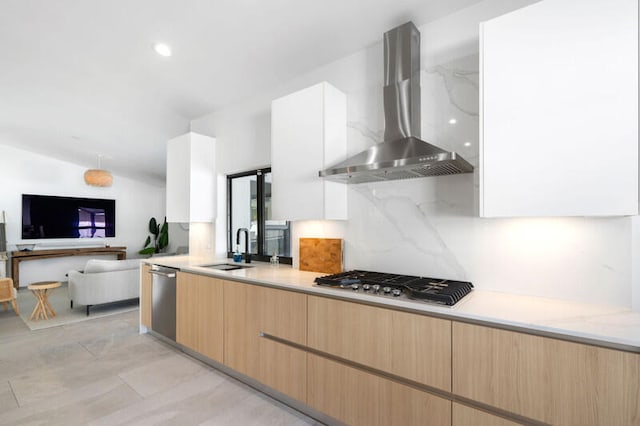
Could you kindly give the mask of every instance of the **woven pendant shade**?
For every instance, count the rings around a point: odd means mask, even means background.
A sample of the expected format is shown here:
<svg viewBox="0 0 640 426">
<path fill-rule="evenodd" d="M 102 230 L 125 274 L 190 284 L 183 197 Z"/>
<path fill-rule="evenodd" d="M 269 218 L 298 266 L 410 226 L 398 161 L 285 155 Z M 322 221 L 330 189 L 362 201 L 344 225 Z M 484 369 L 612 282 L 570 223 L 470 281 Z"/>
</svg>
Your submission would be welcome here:
<svg viewBox="0 0 640 426">
<path fill-rule="evenodd" d="M 103 187 L 108 187 L 112 185 L 113 178 L 110 172 L 106 170 L 100 169 L 90 169 L 84 172 L 84 179 L 85 183 L 92 186 Z"/>
</svg>

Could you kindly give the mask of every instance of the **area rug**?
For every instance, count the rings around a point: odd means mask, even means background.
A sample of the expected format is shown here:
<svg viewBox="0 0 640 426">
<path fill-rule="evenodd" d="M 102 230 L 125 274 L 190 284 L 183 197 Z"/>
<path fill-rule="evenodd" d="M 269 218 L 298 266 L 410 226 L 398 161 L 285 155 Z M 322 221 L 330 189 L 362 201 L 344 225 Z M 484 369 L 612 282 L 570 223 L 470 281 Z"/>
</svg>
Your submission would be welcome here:
<svg viewBox="0 0 640 426">
<path fill-rule="evenodd" d="M 83 305 L 78 305 L 71 309 L 67 286 L 65 282 L 61 287 L 53 290 L 49 296 L 49 300 L 57 315 L 46 320 L 28 320 L 36 304 L 36 298 L 27 288 L 21 288 L 18 292 L 17 301 L 20 313 L 20 317 L 31 330 L 36 330 L 79 322 L 135 310 L 139 309 L 137 300 L 119 302 L 101 305 L 92 306 L 90 312 L 90 316 L 86 316 L 86 307 Z"/>
</svg>

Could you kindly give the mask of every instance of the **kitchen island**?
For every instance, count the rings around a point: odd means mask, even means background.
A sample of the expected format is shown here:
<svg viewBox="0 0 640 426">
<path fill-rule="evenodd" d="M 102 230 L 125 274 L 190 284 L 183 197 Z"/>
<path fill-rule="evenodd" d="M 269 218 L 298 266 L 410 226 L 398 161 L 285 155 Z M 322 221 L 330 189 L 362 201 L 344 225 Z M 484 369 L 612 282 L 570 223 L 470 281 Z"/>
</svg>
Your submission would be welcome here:
<svg viewBox="0 0 640 426">
<path fill-rule="evenodd" d="M 636 424 L 640 418 L 640 314 L 620 308 L 474 290 L 453 307 L 351 293 L 312 285 L 319 274 L 295 270 L 288 266 L 253 263 L 251 268 L 220 272 L 200 265 L 215 264 L 216 260 L 184 256 L 148 259 L 151 263 L 179 269 L 177 289 L 177 343 L 183 350 L 326 422 L 338 421 L 355 424 L 423 424 L 427 415 L 430 424 Z M 143 273 L 141 323 L 153 327 L 145 317 L 145 277 Z"/>
</svg>

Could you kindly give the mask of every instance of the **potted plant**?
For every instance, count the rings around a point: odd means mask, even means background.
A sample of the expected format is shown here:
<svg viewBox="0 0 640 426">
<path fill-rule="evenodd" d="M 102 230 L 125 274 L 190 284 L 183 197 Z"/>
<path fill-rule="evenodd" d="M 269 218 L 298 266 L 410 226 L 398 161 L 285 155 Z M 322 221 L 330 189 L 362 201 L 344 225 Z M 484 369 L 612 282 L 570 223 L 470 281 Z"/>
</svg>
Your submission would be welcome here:
<svg viewBox="0 0 640 426">
<path fill-rule="evenodd" d="M 156 253 L 160 253 L 163 249 L 167 247 L 169 242 L 168 229 L 168 224 L 165 217 L 162 225 L 159 225 L 154 216 L 150 220 L 148 225 L 149 231 L 153 236 L 153 241 L 152 243 L 151 235 L 147 236 L 143 249 L 139 251 L 139 254 L 146 255 L 152 255 Z"/>
</svg>

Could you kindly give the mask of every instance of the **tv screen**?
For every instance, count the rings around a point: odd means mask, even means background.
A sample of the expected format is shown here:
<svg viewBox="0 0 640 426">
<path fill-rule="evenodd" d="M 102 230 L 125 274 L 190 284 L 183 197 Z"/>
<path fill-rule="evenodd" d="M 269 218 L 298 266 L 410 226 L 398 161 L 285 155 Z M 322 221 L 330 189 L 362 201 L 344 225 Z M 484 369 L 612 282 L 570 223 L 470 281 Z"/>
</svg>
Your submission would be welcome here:
<svg viewBox="0 0 640 426">
<path fill-rule="evenodd" d="M 115 200 L 51 196 L 22 194 L 22 239 L 82 238 L 96 238 L 115 237 Z"/>
</svg>

